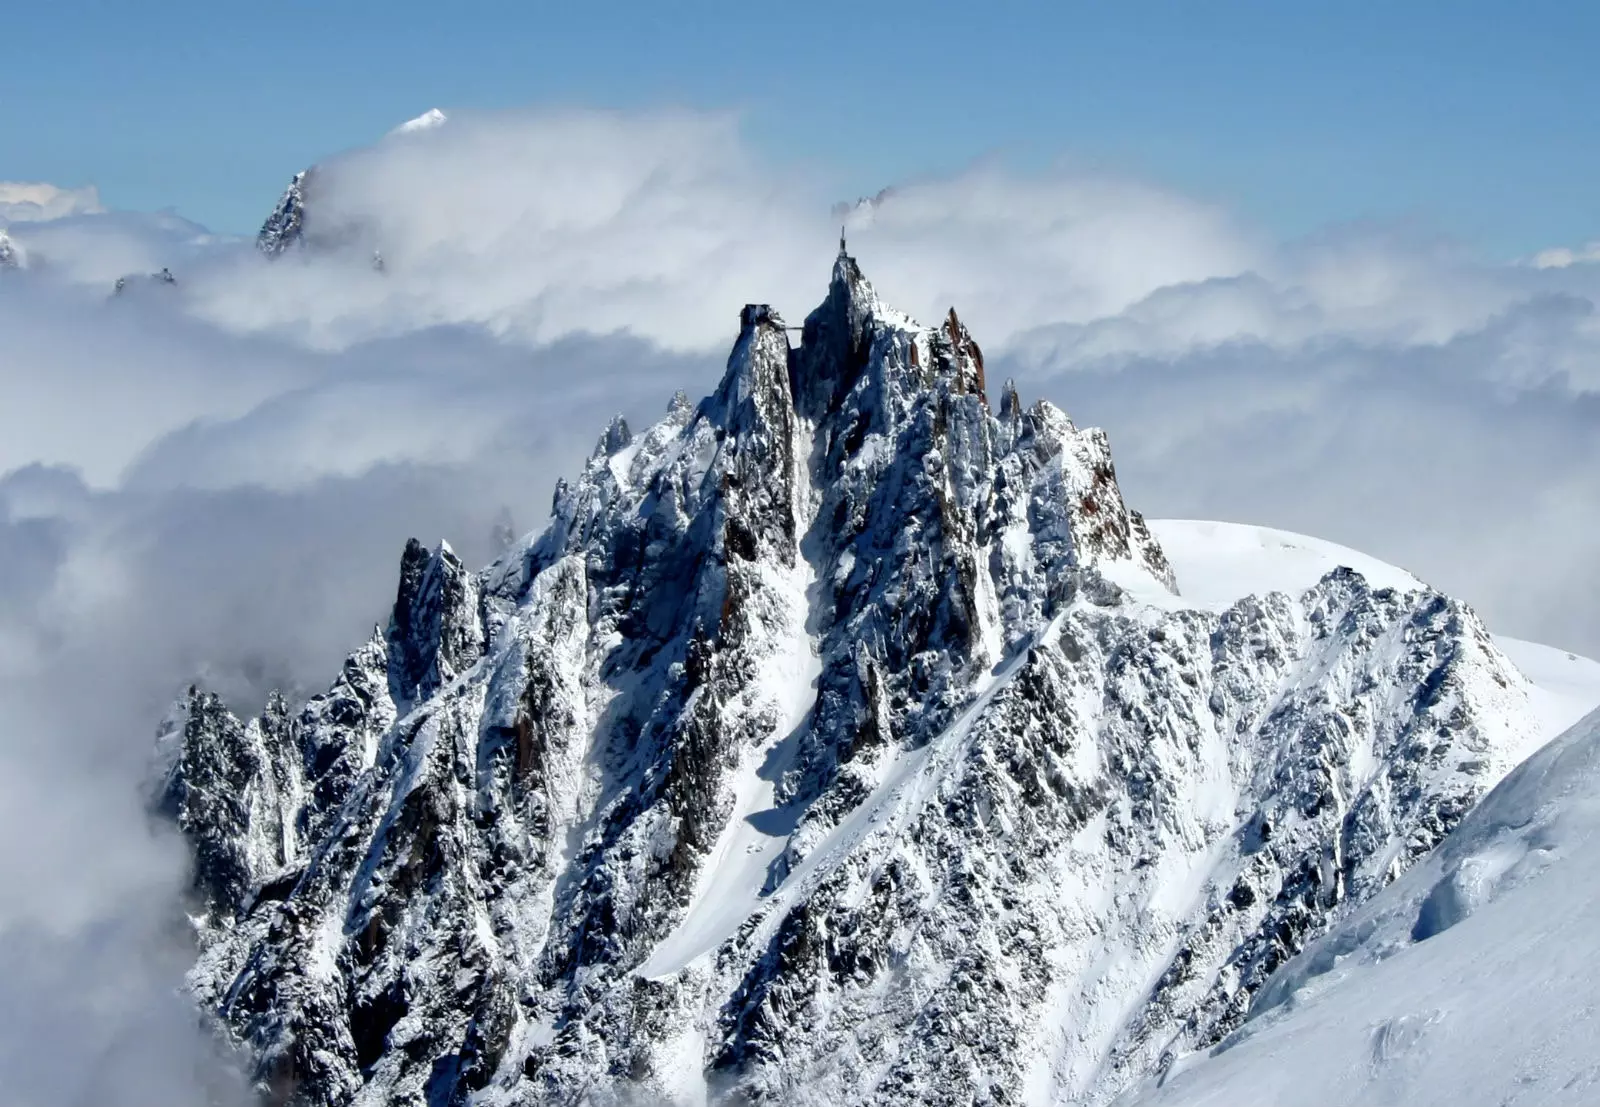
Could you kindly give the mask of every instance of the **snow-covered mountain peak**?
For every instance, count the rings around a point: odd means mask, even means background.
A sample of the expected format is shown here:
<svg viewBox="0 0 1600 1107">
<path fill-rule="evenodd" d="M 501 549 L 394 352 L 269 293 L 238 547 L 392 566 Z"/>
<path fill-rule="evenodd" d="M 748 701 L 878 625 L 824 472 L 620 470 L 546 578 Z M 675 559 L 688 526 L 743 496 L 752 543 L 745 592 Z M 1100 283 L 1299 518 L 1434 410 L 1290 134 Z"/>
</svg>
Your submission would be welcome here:
<svg viewBox="0 0 1600 1107">
<path fill-rule="evenodd" d="M 2 226 L 0 229 L 0 270 L 9 269 L 16 269 L 22 266 L 22 255 Z"/>
<path fill-rule="evenodd" d="M 257 249 L 270 258 L 276 258 L 292 248 L 312 246 L 327 248 L 356 244 L 371 255 L 373 269 L 380 272 L 385 268 L 382 251 L 368 241 L 371 235 L 358 226 L 319 226 L 312 230 L 307 229 L 307 214 L 315 208 L 314 200 L 319 170 L 315 165 L 295 174 L 262 226 L 256 238 Z M 448 122 L 449 116 L 437 107 L 388 131 L 387 139 L 434 130 Z"/>
<path fill-rule="evenodd" d="M 448 120 L 447 114 L 439 108 L 432 108 L 420 115 L 397 126 L 390 131 L 389 135 L 398 135 L 430 130 L 445 124 Z"/>
<path fill-rule="evenodd" d="M 1542 731 L 1531 687 L 1466 607 L 1421 585 L 1379 583 L 1340 563 L 1282 592 L 1185 600 L 1158 537 L 1122 499 L 1105 434 L 1008 388 L 989 405 L 981 350 L 954 312 L 928 328 L 886 305 L 842 248 L 825 298 L 795 333 L 769 305 L 746 305 L 719 388 L 640 432 L 614 419 L 577 475 L 557 484 L 548 525 L 475 574 L 444 546 L 407 545 L 388 628 L 354 651 L 327 692 L 295 711 L 278 698 L 248 723 L 200 690 L 187 695 L 168 728 L 165 806 L 195 846 L 202 952 L 190 986 L 255 1060 L 257 1078 L 280 1103 L 619 1103 L 641 1094 L 682 1102 L 881 1103 L 1102 1102 L 1176 1052 L 1216 1040 L 1237 1026 L 1272 971 L 1327 925 L 1426 854 Z"/>
</svg>

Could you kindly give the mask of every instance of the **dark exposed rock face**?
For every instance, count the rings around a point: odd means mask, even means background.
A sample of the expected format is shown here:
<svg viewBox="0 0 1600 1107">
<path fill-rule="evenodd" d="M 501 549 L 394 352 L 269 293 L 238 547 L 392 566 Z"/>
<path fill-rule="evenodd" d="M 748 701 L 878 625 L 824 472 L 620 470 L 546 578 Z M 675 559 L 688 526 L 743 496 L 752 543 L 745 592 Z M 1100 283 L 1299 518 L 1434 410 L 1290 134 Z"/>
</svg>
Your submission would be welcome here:
<svg viewBox="0 0 1600 1107">
<path fill-rule="evenodd" d="M 248 724 L 196 691 L 164 738 L 172 766 L 163 802 L 193 843 L 204 913 L 193 993 L 252 1054 L 269 1098 L 294 1105 L 609 1103 L 637 1095 L 791 1104 L 1102 1101 L 1173 1051 L 1216 1040 L 1237 1022 L 1275 964 L 1437 842 L 1499 774 L 1526 729 L 1526 688 L 1466 608 L 1432 592 L 1379 590 L 1341 569 L 1298 598 L 1272 593 L 1218 613 L 1182 605 L 1165 556 L 1119 493 L 1106 439 L 1043 402 L 1025 409 L 1009 383 L 990 407 L 979 349 L 955 315 L 927 329 L 883 305 L 842 251 L 825 302 L 806 318 L 798 348 L 770 307 L 748 306 L 719 390 L 637 435 L 616 420 L 575 482 L 559 484 L 547 528 L 474 575 L 447 549 L 407 545 L 390 625 L 349 658 L 335 685 L 294 714 L 279 700 Z"/>
</svg>

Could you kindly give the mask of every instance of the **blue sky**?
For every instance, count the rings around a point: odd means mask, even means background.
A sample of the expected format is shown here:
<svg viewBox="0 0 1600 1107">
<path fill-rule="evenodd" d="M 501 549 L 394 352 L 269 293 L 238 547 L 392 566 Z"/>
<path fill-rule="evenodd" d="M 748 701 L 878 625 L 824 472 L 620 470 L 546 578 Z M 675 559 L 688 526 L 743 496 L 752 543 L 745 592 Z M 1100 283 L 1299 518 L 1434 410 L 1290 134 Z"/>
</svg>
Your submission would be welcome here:
<svg viewBox="0 0 1600 1107">
<path fill-rule="evenodd" d="M 1277 233 L 1296 235 L 1348 219 L 1410 220 L 1500 257 L 1600 237 L 1600 6 L 1580 3 L 1334 3 L 838 4 L 564 4 L 281 1 L 270 6 L 170 0 L 154 5 L 86 0 L 11 5 L 0 21 L 0 178 L 97 184 L 111 207 L 175 209 L 220 231 L 252 231 L 292 171 L 324 155 L 364 142 L 429 107 L 491 108 L 546 104 L 731 108 L 742 112 L 757 148 L 826 170 L 844 199 L 920 173 L 947 171 L 987 153 L 1024 165 L 1054 158 L 1135 172 L 1225 204 Z"/>
</svg>

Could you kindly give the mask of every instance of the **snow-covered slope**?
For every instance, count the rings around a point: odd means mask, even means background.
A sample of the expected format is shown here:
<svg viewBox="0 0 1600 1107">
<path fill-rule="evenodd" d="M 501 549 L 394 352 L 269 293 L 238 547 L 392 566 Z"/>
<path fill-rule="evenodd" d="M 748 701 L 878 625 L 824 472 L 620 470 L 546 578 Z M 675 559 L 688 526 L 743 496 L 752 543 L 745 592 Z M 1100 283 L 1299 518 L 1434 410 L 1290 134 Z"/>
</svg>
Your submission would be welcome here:
<svg viewBox="0 0 1600 1107">
<path fill-rule="evenodd" d="M 1107 1100 L 1126 1085 L 1237 1028 L 1265 980 L 1310 939 L 1424 857 L 1526 750 L 1550 736 L 1538 695 L 1466 607 L 1384 567 L 1281 577 L 1294 591 L 1183 599 L 1159 540 L 1122 500 L 1105 435 L 1004 387 L 990 403 L 981 350 L 955 314 L 927 328 L 885 305 L 842 249 L 824 302 L 806 318 L 799 347 L 770 306 L 747 305 L 721 387 L 697 406 L 678 396 L 664 420 L 640 434 L 614 420 L 576 481 L 558 485 L 549 526 L 476 575 L 446 547 L 407 546 L 389 626 L 352 654 L 328 692 L 297 711 L 278 699 L 247 723 L 198 689 L 179 704 L 162 736 L 163 804 L 195 845 L 200 959 L 190 979 L 196 996 L 255 1058 L 257 1077 L 280 1103 L 619 1103 L 642 1094 L 682 1102 L 953 1104 Z"/>
<path fill-rule="evenodd" d="M 1581 1107 L 1600 1102 L 1600 895 L 1600 713 L 1595 713 L 1532 756 L 1481 803 L 1435 853 L 1288 963 L 1263 994 L 1251 1019 L 1210 1056 L 1193 1056 L 1177 1064 L 1162 1083 L 1131 1092 L 1126 1102 L 1143 1107 L 1364 1107 L 1385 1104 L 1433 1107 L 1467 1104 Z"/>
<path fill-rule="evenodd" d="M 1160 520 L 1149 523 L 1181 577 L 1183 599 L 1188 604 L 1222 610 L 1246 596 L 1275 591 L 1298 595 L 1337 567 L 1345 566 L 1361 574 L 1374 588 L 1392 588 L 1404 591 L 1426 587 L 1419 579 L 1404 570 L 1347 547 L 1313 537 L 1275 529 L 1231 523 L 1190 520 Z"/>
</svg>

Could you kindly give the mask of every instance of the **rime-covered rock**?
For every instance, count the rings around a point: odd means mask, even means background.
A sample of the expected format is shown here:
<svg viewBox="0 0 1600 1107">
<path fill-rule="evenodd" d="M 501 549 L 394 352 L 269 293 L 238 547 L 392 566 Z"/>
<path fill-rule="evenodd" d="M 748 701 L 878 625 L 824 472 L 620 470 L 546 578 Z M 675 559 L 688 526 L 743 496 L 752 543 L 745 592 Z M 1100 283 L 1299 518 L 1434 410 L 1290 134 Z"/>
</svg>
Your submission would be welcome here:
<svg viewBox="0 0 1600 1107">
<path fill-rule="evenodd" d="M 798 347 L 771 306 L 747 305 L 721 386 L 696 406 L 679 394 L 664 420 L 639 433 L 614 420 L 575 480 L 559 482 L 547 526 L 474 575 L 445 547 L 406 546 L 390 625 L 352 655 L 329 691 L 294 713 L 280 702 L 243 724 L 207 693 L 191 692 L 164 733 L 165 803 L 195 847 L 201 953 L 189 983 L 197 999 L 249 1053 L 273 1101 L 308 1105 L 613 1103 L 641 1093 L 677 1101 L 849 1104 L 1103 1102 L 1173 1054 L 1226 1035 L 1279 962 L 1430 850 L 1535 737 L 1526 684 L 1466 607 L 1429 589 L 1380 588 L 1341 568 L 1298 596 L 1269 592 L 1218 612 L 1184 605 L 1162 548 L 1119 491 L 1106 437 L 1043 401 L 1025 407 L 1010 382 L 991 400 L 979 347 L 954 312 L 928 328 L 884 305 L 842 248 L 824 302 L 805 319 Z"/>
</svg>

